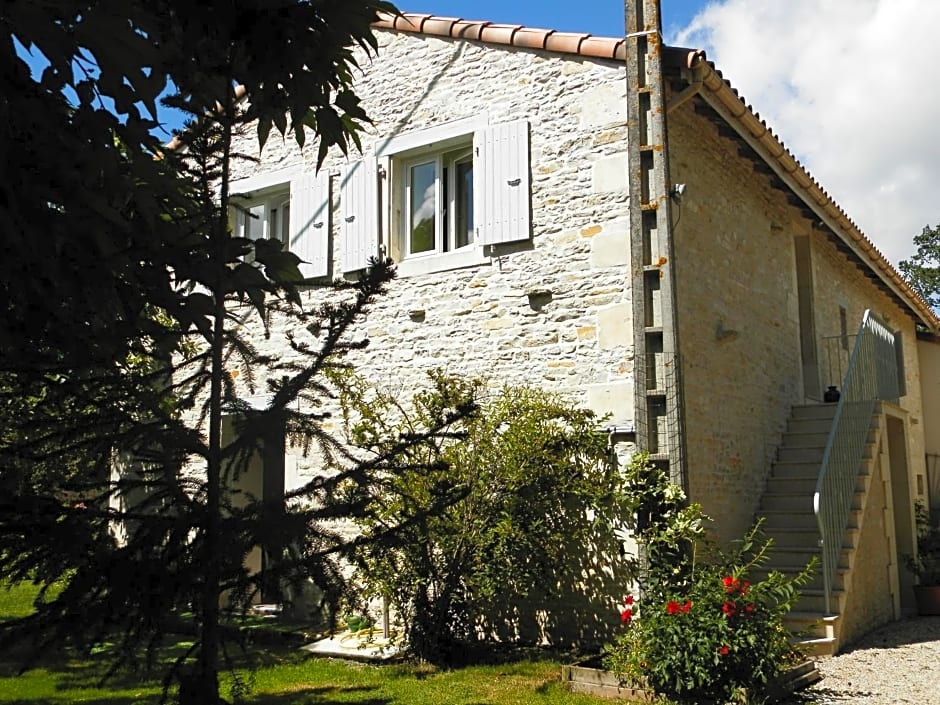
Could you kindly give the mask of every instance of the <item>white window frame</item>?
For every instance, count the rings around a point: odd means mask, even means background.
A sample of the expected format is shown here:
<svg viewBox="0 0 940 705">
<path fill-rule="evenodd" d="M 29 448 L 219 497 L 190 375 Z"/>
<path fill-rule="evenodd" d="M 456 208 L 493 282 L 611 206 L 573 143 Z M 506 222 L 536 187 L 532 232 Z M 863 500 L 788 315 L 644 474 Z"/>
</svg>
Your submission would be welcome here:
<svg viewBox="0 0 940 705">
<path fill-rule="evenodd" d="M 239 237 L 245 237 L 251 239 L 276 239 L 283 243 L 286 249 L 289 245 L 290 235 L 290 218 L 284 219 L 285 208 L 289 214 L 290 202 L 290 189 L 285 184 L 286 188 L 280 189 L 263 196 L 256 195 L 251 198 L 244 198 L 232 199 L 232 203 L 235 210 L 235 234 Z M 261 232 L 252 237 L 250 231 L 249 218 L 260 217 Z M 256 215 L 251 212 L 260 207 L 264 210 L 261 215 Z"/>
<path fill-rule="evenodd" d="M 376 252 L 394 259 L 400 277 L 491 263 L 494 246 L 531 239 L 531 189 L 528 120 L 520 119 L 490 125 L 488 115 L 484 114 L 378 140 L 372 152 L 345 167 L 341 183 L 343 229 L 340 252 L 343 271 L 351 274 L 369 265 L 362 252 Z M 445 246 L 444 233 L 454 233 L 453 221 L 446 225 L 440 214 L 435 225 L 434 246 L 430 251 L 411 253 L 408 191 L 409 167 L 434 159 L 436 164 L 435 194 L 436 212 L 442 213 L 442 160 L 469 153 L 473 159 L 473 242 L 459 248 Z M 456 210 L 452 205 L 447 210 L 449 218 L 456 218 Z M 457 192 L 450 184 L 448 199 Z"/>
<path fill-rule="evenodd" d="M 402 201 L 400 205 L 400 246 L 403 259 L 442 255 L 473 248 L 476 238 L 471 230 L 467 244 L 457 246 L 458 191 L 457 166 L 466 162 L 469 156 L 472 165 L 473 155 L 472 141 L 463 146 L 443 152 L 439 151 L 429 155 L 402 160 L 402 184 L 398 191 Z M 431 163 L 434 167 L 434 224 L 433 243 L 430 249 L 417 252 L 410 251 L 413 244 L 413 194 L 412 177 L 414 168 Z M 472 218 L 474 204 L 471 190 L 468 206 Z M 445 170 L 447 183 L 445 189 L 444 178 Z"/>
<path fill-rule="evenodd" d="M 261 232 L 254 235 L 254 239 L 276 239 L 284 245 L 284 249 L 295 253 L 301 258 L 300 271 L 305 278 L 317 278 L 327 276 L 329 272 L 330 227 L 329 222 L 331 208 L 330 181 L 328 173 L 303 172 L 294 168 L 259 175 L 235 181 L 231 185 L 232 224 L 234 234 L 239 237 L 249 237 L 248 219 L 250 210 L 261 208 Z"/>
<path fill-rule="evenodd" d="M 474 134 L 489 125 L 489 115 L 484 114 L 385 139 L 376 146 L 376 156 L 389 165 L 387 194 L 390 212 L 386 229 L 386 238 L 400 277 L 405 277 L 490 263 L 490 259 L 474 235 L 472 242 L 460 248 L 453 247 L 455 228 L 456 209 L 453 205 L 455 172 L 454 168 L 448 168 L 448 196 L 451 201 L 446 208 L 447 217 L 446 230 L 449 240 L 448 247 L 444 247 L 445 224 L 442 217 L 443 209 L 441 205 L 443 190 L 441 180 L 445 156 L 451 155 L 450 163 L 473 153 Z M 431 251 L 410 253 L 410 208 L 409 196 L 410 166 L 431 161 L 431 156 L 436 165 L 436 201 L 435 246 Z"/>
</svg>

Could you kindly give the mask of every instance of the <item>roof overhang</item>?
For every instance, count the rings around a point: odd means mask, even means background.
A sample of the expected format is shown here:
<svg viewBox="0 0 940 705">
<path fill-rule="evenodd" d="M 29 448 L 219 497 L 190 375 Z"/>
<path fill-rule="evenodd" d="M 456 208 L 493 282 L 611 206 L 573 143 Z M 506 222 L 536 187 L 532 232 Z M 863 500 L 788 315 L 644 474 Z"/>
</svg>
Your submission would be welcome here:
<svg viewBox="0 0 940 705">
<path fill-rule="evenodd" d="M 788 192 L 791 202 L 800 207 L 818 229 L 826 231 L 839 250 L 854 260 L 859 269 L 909 313 L 916 322 L 934 332 L 940 331 L 940 320 L 930 307 L 909 285 L 873 244 L 790 152 L 754 110 L 748 106 L 700 50 L 665 47 L 663 60 L 665 70 L 681 77 L 686 86 L 674 97 L 669 106 L 670 110 L 696 97 L 703 101 L 764 164 L 775 183 L 783 185 Z"/>
</svg>

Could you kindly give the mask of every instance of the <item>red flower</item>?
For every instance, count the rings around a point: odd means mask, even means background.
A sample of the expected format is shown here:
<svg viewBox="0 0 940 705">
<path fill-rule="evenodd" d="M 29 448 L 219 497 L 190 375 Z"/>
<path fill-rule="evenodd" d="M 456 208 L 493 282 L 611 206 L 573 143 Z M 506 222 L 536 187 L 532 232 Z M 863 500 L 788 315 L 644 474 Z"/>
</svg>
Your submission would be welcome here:
<svg viewBox="0 0 940 705">
<path fill-rule="evenodd" d="M 686 601 L 683 606 L 682 608 L 682 612 L 684 613 L 688 613 L 691 608 L 692 604 L 692 602 L 690 601 Z"/>
<path fill-rule="evenodd" d="M 726 645 L 724 645 L 720 647 L 718 651 L 719 655 L 723 656 L 728 654 L 730 650 L 730 648 Z"/>
<path fill-rule="evenodd" d="M 622 623 L 626 624 L 630 624 L 632 619 L 633 614 L 632 610 L 628 609 L 621 613 L 621 619 Z"/>
<path fill-rule="evenodd" d="M 623 599 L 623 604 L 628 606 L 633 605 L 635 601 L 633 595 L 629 595 Z"/>
<path fill-rule="evenodd" d="M 755 607 L 751 604 L 746 604 L 744 608 L 745 613 L 749 614 L 753 612 Z"/>
<path fill-rule="evenodd" d="M 722 581 L 726 591 L 726 593 L 730 594 L 734 592 L 739 588 L 740 582 L 737 578 L 729 575 L 724 577 Z"/>
<path fill-rule="evenodd" d="M 741 587 L 740 592 L 742 596 L 746 595 L 748 590 L 750 586 L 750 584 L 748 581 L 744 581 Z"/>
<path fill-rule="evenodd" d="M 667 613 L 671 615 L 675 615 L 679 613 L 682 609 L 678 602 L 672 600 L 667 603 L 666 608 Z"/>
<path fill-rule="evenodd" d="M 734 602 L 729 600 L 724 602 L 722 606 L 722 611 L 724 615 L 729 617 L 735 615 L 737 611 L 736 606 Z"/>
</svg>

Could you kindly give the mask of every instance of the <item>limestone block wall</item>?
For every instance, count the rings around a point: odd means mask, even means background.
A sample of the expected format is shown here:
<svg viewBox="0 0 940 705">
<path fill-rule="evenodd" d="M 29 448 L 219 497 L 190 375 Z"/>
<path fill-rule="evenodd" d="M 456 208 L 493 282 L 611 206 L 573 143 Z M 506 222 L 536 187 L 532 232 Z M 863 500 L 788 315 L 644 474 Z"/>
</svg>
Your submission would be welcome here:
<svg viewBox="0 0 940 705">
<path fill-rule="evenodd" d="M 898 617 L 900 598 L 898 594 L 897 555 L 894 545 L 895 538 L 894 517 L 891 504 L 890 468 L 886 450 L 882 445 L 877 461 L 872 463 L 872 475 L 857 545 L 854 569 L 849 573 L 851 584 L 846 586 L 846 604 L 843 613 L 840 634 L 840 650 L 844 648 L 869 631 Z"/>
<path fill-rule="evenodd" d="M 397 392 L 405 402 L 427 382 L 427 371 L 438 368 L 454 375 L 486 377 L 492 385 L 525 384 L 560 393 L 576 404 L 610 416 L 604 424 L 633 424 L 633 356 L 626 142 L 626 80 L 623 66 L 613 62 L 476 44 L 379 30 L 379 55 L 362 59 L 356 90 L 373 122 L 362 140 L 364 153 L 372 152 L 384 138 L 486 114 L 491 125 L 525 118 L 528 122 L 531 189 L 531 240 L 498 247 L 475 264 L 423 274 L 408 274 L 393 281 L 357 332 L 370 339 L 368 347 L 345 358 L 366 380 Z M 622 577 L 602 555 L 593 565 L 578 566 L 587 595 L 540 604 L 537 632 L 548 641 L 560 630 L 577 642 L 595 641 L 617 624 L 614 602 L 624 591 Z M 260 155 L 253 132 L 247 129 L 235 148 L 258 159 L 237 164 L 234 180 L 285 170 L 313 170 L 317 150 L 312 141 L 301 151 L 292 140 L 272 136 Z M 333 153 L 325 166 L 332 178 L 331 278 L 342 277 L 340 169 L 355 158 Z M 283 318 L 273 317 L 267 338 L 251 318 L 246 321 L 258 352 L 291 357 L 288 334 L 314 342 L 309 334 Z M 285 463 L 288 491 L 320 470 L 316 460 L 289 446 Z M 326 293 L 320 286 L 302 292 L 305 306 L 314 307 Z M 532 631 L 520 621 L 519 634 Z"/>
<path fill-rule="evenodd" d="M 926 503 L 929 498 L 930 506 L 936 516 L 940 513 L 940 339 L 926 336 L 917 342 L 917 357 L 919 362 L 921 375 L 920 379 L 923 408 L 923 420 L 927 475 L 916 482 L 915 487 L 919 492 L 919 498 Z"/>
<path fill-rule="evenodd" d="M 736 143 L 719 135 L 713 124 L 693 112 L 689 104 L 669 115 L 670 166 L 672 182 L 686 184 L 685 194 L 673 212 L 679 339 L 685 394 L 687 464 L 691 498 L 703 504 L 705 511 L 717 520 L 720 539 L 738 538 L 753 521 L 753 514 L 792 405 L 802 399 L 799 322 L 793 239 L 798 224 L 793 222 L 784 195 L 767 187 L 765 178 L 755 173 L 750 163 L 738 155 Z"/>
<path fill-rule="evenodd" d="M 792 405 L 809 401 L 803 375 L 818 376 L 817 384 L 829 384 L 829 369 L 845 371 L 848 354 L 842 350 L 841 331 L 846 330 L 850 350 L 864 310 L 870 307 L 893 328 L 903 331 L 908 392 L 900 406 L 910 414 L 908 447 L 911 487 L 924 471 L 921 396 L 914 321 L 788 204 L 784 192 L 771 188 L 769 179 L 738 154 L 738 142 L 720 135 L 713 124 L 686 106 L 670 115 L 671 179 L 688 187 L 674 215 L 681 361 L 685 387 L 686 437 L 691 494 L 711 515 L 721 518 L 720 533 L 726 540 L 740 534 L 751 522 Z M 805 372 L 801 352 L 800 299 L 811 302 L 818 366 Z M 809 297 L 800 288 L 797 267 L 797 238 L 807 241 L 813 286 Z"/>
<path fill-rule="evenodd" d="M 427 370 L 441 368 L 452 374 L 487 376 L 494 384 L 528 384 L 560 392 L 578 404 L 610 416 L 610 422 L 629 425 L 633 418 L 633 355 L 629 271 L 629 228 L 627 204 L 625 75 L 623 67 L 614 62 L 483 45 L 379 30 L 380 49 L 377 58 L 362 58 L 356 89 L 374 123 L 362 140 L 365 153 L 386 137 L 487 113 L 491 124 L 522 118 L 529 120 L 532 236 L 529 242 L 499 248 L 481 265 L 399 278 L 370 313 L 362 332 L 371 339 L 368 349 L 349 358 L 362 375 L 408 394 L 425 383 Z M 238 142 L 237 149 L 260 160 L 239 162 L 234 172 L 235 180 L 285 169 L 313 169 L 317 145 L 299 149 L 291 139 L 271 138 L 261 154 L 250 129 Z M 333 174 L 333 277 L 340 276 L 338 170 L 349 160 L 332 153 L 325 168 Z M 286 322 L 274 320 L 270 337 L 254 336 L 261 352 L 288 353 Z M 306 475 L 305 459 L 296 456 L 296 477 L 298 483 Z M 315 305 L 320 291 L 314 288 L 304 294 L 306 304 Z"/>
</svg>

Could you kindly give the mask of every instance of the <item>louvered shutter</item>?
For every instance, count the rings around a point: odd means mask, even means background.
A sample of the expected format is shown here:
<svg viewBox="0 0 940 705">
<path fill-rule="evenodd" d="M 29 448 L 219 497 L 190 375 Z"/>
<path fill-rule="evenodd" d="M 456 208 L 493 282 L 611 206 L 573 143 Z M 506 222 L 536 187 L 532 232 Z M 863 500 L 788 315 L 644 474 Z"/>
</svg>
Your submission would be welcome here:
<svg viewBox="0 0 940 705">
<path fill-rule="evenodd" d="M 474 137 L 474 216 L 477 221 L 477 244 L 490 245 L 527 239 L 530 235 L 530 193 L 528 121 L 521 120 L 490 126 L 477 132 Z"/>
<path fill-rule="evenodd" d="M 301 258 L 300 270 L 304 278 L 327 277 L 329 260 L 330 206 L 329 176 L 326 172 L 301 174 L 290 181 L 290 235 L 289 250 Z"/>
<path fill-rule="evenodd" d="M 350 272 L 366 268 L 370 259 L 378 255 L 377 167 L 375 157 L 367 157 L 349 165 L 343 172 L 341 189 L 342 237 L 342 272 Z"/>
</svg>

